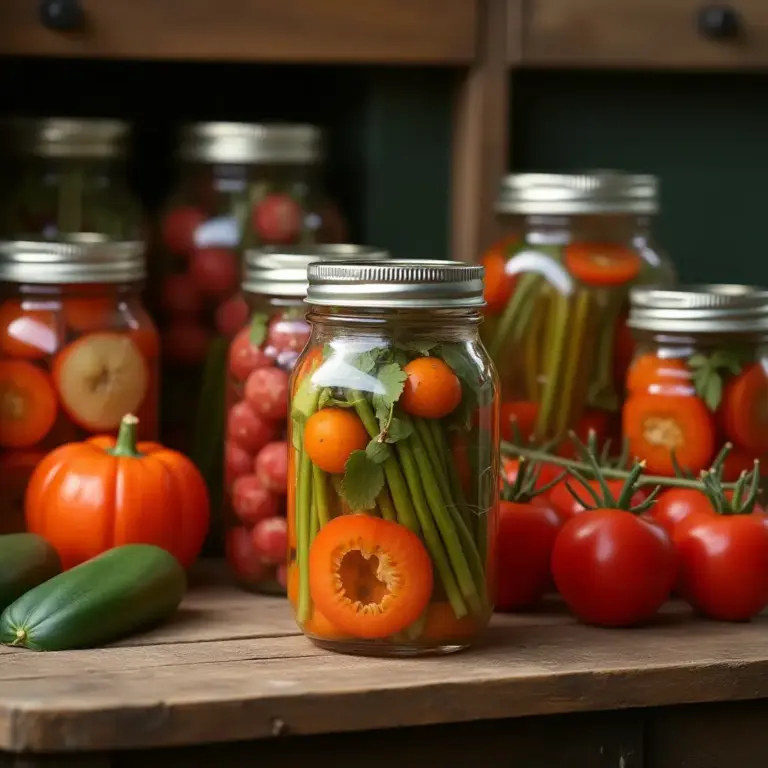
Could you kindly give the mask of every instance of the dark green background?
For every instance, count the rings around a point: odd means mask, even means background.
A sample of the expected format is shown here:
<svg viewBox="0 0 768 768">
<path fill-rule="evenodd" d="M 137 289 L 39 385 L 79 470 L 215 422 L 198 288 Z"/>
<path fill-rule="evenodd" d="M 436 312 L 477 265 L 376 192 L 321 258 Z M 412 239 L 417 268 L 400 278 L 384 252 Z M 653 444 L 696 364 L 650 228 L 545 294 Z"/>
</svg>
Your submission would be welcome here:
<svg viewBox="0 0 768 768">
<path fill-rule="evenodd" d="M 448 247 L 451 119 L 457 73 L 444 70 L 238 66 L 230 65 L 28 61 L 18 59 L 0 61 L 0 79 L 5 89 L 4 111 L 40 114 L 102 114 L 129 117 L 137 122 L 137 162 L 132 173 L 138 190 L 150 206 L 159 202 L 171 184 L 173 125 L 181 119 L 312 120 L 328 127 L 330 148 L 329 183 L 349 214 L 354 238 L 388 248 L 401 257 L 444 257 Z M 621 168 L 658 174 L 662 180 L 662 212 L 656 228 L 658 240 L 675 260 L 683 279 L 768 283 L 768 260 L 763 252 L 763 224 L 768 221 L 768 201 L 764 181 L 768 165 L 768 94 L 763 77 L 752 75 L 574 72 L 518 72 L 512 77 L 513 109 L 511 148 L 515 170 L 573 170 L 585 168 Z"/>
</svg>

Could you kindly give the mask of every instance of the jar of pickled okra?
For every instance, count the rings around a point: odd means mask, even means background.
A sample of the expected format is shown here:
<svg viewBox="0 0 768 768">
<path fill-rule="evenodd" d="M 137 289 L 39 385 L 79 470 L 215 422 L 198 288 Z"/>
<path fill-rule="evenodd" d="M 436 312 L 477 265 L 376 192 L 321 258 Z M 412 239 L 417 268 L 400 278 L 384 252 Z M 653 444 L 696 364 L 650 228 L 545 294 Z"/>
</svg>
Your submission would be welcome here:
<svg viewBox="0 0 768 768">
<path fill-rule="evenodd" d="M 498 376 L 477 334 L 483 300 L 482 268 L 453 262 L 394 261 L 387 263 L 322 263 L 310 265 L 307 299 L 312 335 L 292 374 L 290 389 L 288 485 L 288 595 L 300 627 L 314 643 L 335 651 L 392 656 L 450 652 L 468 646 L 489 622 L 493 602 L 499 471 L 498 438 Z"/>
<path fill-rule="evenodd" d="M 8 143 L 10 183 L 5 195 L 0 223 L 3 236 L 9 239 L 58 239 L 77 233 L 98 233 L 109 239 L 120 241 L 137 240 L 141 235 L 140 208 L 130 192 L 126 180 L 126 161 L 129 132 L 128 124 L 115 120 L 68 118 L 14 119 L 4 125 L 3 136 Z"/>
<path fill-rule="evenodd" d="M 618 436 L 626 370 L 632 355 L 632 338 L 625 325 L 630 287 L 641 283 L 669 284 L 675 278 L 670 264 L 653 243 L 650 225 L 658 206 L 656 178 L 617 172 L 601 172 L 579 175 L 516 173 L 503 178 L 496 208 L 509 233 L 484 254 L 486 310 L 481 335 L 498 368 L 502 385 L 501 430 L 503 439 L 546 442 L 563 455 L 572 455 L 574 448 L 567 436 L 572 429 L 584 440 L 593 429 L 600 443 Z"/>
<path fill-rule="evenodd" d="M 13 241 L 0 243 L 0 534 L 23 527 L 23 496 L 31 471 L 47 452 L 65 443 L 81 440 L 95 434 L 116 433 L 122 418 L 129 413 L 138 416 L 140 439 L 156 439 L 158 424 L 158 334 L 139 297 L 145 272 L 143 249 L 139 243 L 114 243 L 92 235 L 81 235 L 65 243 Z"/>
<path fill-rule="evenodd" d="M 723 466 L 725 481 L 735 481 L 742 471 L 753 469 L 754 459 L 768 460 L 768 289 L 737 285 L 695 285 L 666 290 L 652 287 L 632 289 L 629 323 L 638 344 L 627 377 L 628 396 L 623 409 L 623 430 L 632 454 L 645 460 L 649 473 L 671 476 L 681 469 L 697 475 L 710 467 L 725 442 L 732 444 Z"/>
<path fill-rule="evenodd" d="M 298 124 L 251 124 L 208 122 L 188 125 L 182 129 L 178 154 L 178 176 L 176 187 L 158 221 L 156 258 L 152 259 L 151 305 L 161 327 L 165 367 L 164 411 L 169 431 L 178 432 L 190 425 L 189 414 L 205 404 L 198 402 L 200 391 L 207 388 L 210 379 L 200 368 L 222 351 L 211 347 L 217 335 L 231 339 L 247 321 L 248 309 L 240 293 L 241 257 L 243 249 L 264 246 L 309 246 L 320 243 L 344 243 L 346 227 L 339 212 L 326 193 L 322 181 L 324 152 L 322 131 L 317 126 Z M 198 418 L 207 424 L 216 420 L 216 415 L 205 412 Z M 208 398 L 209 402 L 221 403 L 221 398 Z M 198 431 L 209 432 L 206 425 Z"/>
<path fill-rule="evenodd" d="M 306 310 L 307 268 L 313 261 L 380 260 L 389 258 L 385 251 L 362 246 L 341 244 L 309 247 L 253 249 L 245 252 L 242 292 L 249 309 L 248 323 L 237 334 L 229 347 L 227 381 L 224 462 L 224 516 L 227 560 L 238 582 L 247 589 L 276 594 L 285 594 L 287 580 L 286 561 L 287 523 L 286 519 L 287 475 L 289 452 L 287 438 L 289 374 L 310 336 L 310 327 L 305 318 Z"/>
</svg>

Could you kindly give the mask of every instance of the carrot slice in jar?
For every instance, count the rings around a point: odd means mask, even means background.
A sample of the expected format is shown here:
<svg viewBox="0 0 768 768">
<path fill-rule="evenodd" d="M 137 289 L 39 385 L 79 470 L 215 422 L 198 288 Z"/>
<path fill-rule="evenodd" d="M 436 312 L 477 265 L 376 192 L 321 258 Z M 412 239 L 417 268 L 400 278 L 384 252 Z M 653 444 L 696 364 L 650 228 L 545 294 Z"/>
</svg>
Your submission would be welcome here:
<svg viewBox="0 0 768 768">
<path fill-rule="evenodd" d="M 0 360 L 0 445 L 7 447 L 21 448 L 33 445 L 41 441 L 53 428 L 57 415 L 58 405 L 55 391 L 48 375 L 41 369 L 29 362 L 18 360 Z"/>
<path fill-rule="evenodd" d="M 638 276 L 642 268 L 643 262 L 636 252 L 622 245 L 613 243 L 572 243 L 565 248 L 565 266 L 574 277 L 586 285 L 599 286 L 614 286 L 623 285 L 632 281 Z"/>
<path fill-rule="evenodd" d="M 421 616 L 432 594 L 433 572 L 431 560 L 419 538 L 408 529 L 394 522 L 361 514 L 354 514 L 335 518 L 322 527 L 312 543 L 309 557 L 310 591 L 314 606 L 340 631 L 356 638 L 371 639 L 385 638 L 404 630 Z"/>
<path fill-rule="evenodd" d="M 673 396 L 637 394 L 630 397 L 625 403 L 623 411 L 623 429 L 632 456 L 646 461 L 646 468 L 649 473 L 670 476 L 675 474 L 672 456 L 673 452 L 678 464 L 696 474 L 709 467 L 714 455 L 715 445 L 715 429 L 712 414 L 702 400 L 694 396 Z"/>
<path fill-rule="evenodd" d="M 739 375 L 728 382 L 724 391 L 721 409 L 722 425 L 727 437 L 736 445 L 758 452 L 768 451 L 768 375 L 759 362 L 744 369 Z"/>
</svg>

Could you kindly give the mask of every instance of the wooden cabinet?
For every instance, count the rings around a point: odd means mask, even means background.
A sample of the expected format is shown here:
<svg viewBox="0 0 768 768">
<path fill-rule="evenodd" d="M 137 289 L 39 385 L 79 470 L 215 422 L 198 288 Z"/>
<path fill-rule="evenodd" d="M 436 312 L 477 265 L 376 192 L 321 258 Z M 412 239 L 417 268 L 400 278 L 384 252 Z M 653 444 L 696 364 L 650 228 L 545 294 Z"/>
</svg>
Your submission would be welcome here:
<svg viewBox="0 0 768 768">
<path fill-rule="evenodd" d="M 710 70 L 752 69 L 768 66 L 768 4 L 763 0 L 735 0 L 731 3 L 712 4 L 702 0 L 530 0 L 522 17 L 522 50 L 510 63 L 531 67 Z M 515 6 L 520 0 L 509 0 Z"/>
<path fill-rule="evenodd" d="M 465 64 L 475 59 L 477 2 L 467 0 L 182 0 L 63 0 L 77 3 L 82 11 L 82 25 L 74 31 L 57 31 L 43 26 L 37 0 L 1 0 L 0 5 L 0 54 L 130 59 L 205 60 L 314 63 L 335 62 L 410 64 Z"/>
</svg>

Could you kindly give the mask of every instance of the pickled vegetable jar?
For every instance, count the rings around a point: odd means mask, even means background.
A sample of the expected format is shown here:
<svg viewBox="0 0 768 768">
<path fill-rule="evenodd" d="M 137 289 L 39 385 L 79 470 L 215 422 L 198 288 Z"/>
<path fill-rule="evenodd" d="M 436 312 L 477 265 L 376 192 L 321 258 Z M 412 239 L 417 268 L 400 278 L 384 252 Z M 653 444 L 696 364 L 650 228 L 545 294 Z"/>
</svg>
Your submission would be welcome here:
<svg viewBox="0 0 768 768">
<path fill-rule="evenodd" d="M 310 327 L 305 318 L 306 310 L 307 268 L 312 261 L 380 260 L 388 258 L 386 251 L 354 245 L 323 245 L 312 247 L 254 249 L 246 252 L 242 290 L 249 309 L 248 323 L 237 334 L 229 347 L 227 383 L 224 461 L 224 509 L 227 559 L 238 582 L 248 589 L 276 594 L 285 593 L 287 572 L 285 555 L 287 538 L 286 509 L 288 450 L 287 435 L 289 374 L 310 336 Z"/>
<path fill-rule="evenodd" d="M 653 177 L 610 172 L 585 175 L 514 174 L 504 178 L 496 208 L 508 224 L 510 233 L 484 253 L 482 261 L 486 269 L 486 308 L 482 336 L 499 370 L 502 387 L 502 437 L 508 440 L 531 438 L 549 443 L 565 456 L 575 450 L 567 436 L 572 428 L 583 439 L 593 429 L 601 442 L 619 431 L 626 368 L 632 356 L 632 340 L 625 323 L 630 287 L 640 283 L 666 284 L 674 280 L 671 266 L 651 242 L 650 219 L 657 210 L 657 183 Z"/>
<path fill-rule="evenodd" d="M 466 647 L 488 624 L 493 602 L 493 570 L 498 504 L 498 376 L 478 337 L 483 288 L 481 267 L 448 262 L 316 263 L 309 267 L 310 340 L 294 370 L 290 384 L 288 488 L 288 595 L 300 627 L 314 643 L 332 650 L 357 654 L 396 655 L 449 652 Z"/>
<path fill-rule="evenodd" d="M 709 468 L 725 441 L 733 445 L 723 465 L 725 480 L 735 481 L 742 471 L 753 469 L 754 459 L 768 460 L 768 290 L 738 285 L 705 285 L 673 289 L 637 288 L 632 291 L 629 323 L 638 342 L 627 380 L 628 396 L 623 409 L 623 428 L 632 454 L 645 460 L 649 473 L 672 476 L 678 468 L 696 474 Z"/>
<path fill-rule="evenodd" d="M 9 239 L 56 239 L 75 233 L 100 233 L 113 240 L 124 241 L 137 239 L 140 235 L 140 209 L 128 189 L 125 168 L 129 125 L 115 120 L 72 119 L 52 118 L 48 119 L 16 119 L 5 124 L 3 134 L 8 144 L 10 181 L 2 209 L 0 224 L 3 236 Z"/>
<path fill-rule="evenodd" d="M 67 243 L 11 241 L 0 243 L 0 533 L 23 528 L 23 495 L 29 475 L 45 453 L 62 444 L 83 439 L 93 434 L 116 433 L 122 418 L 130 412 L 138 417 L 141 439 L 156 439 L 158 420 L 158 335 L 140 300 L 140 290 L 145 271 L 141 245 L 110 242 L 84 235 Z"/>
<path fill-rule="evenodd" d="M 223 344 L 211 348 L 216 335 L 230 339 L 247 323 L 248 307 L 240 294 L 241 254 L 244 248 L 272 245 L 285 246 L 345 242 L 345 225 L 338 211 L 324 191 L 321 177 L 323 157 L 322 132 L 316 126 L 296 124 L 264 125 L 214 122 L 191 124 L 183 129 L 178 154 L 179 165 L 177 186 L 159 220 L 156 235 L 158 254 L 152 263 L 151 304 L 161 326 L 166 377 L 164 413 L 170 432 L 183 432 L 190 423 L 189 414 L 199 407 L 198 430 L 203 441 L 219 417 L 199 401 L 200 387 L 208 393 L 212 385 L 210 376 L 220 370 L 208 356 L 221 357 Z M 222 399 L 219 392 L 204 399 L 220 408 Z M 196 385 L 201 365 L 208 359 L 209 364 L 200 385 Z M 173 437 L 184 449 L 184 435 Z"/>
</svg>

